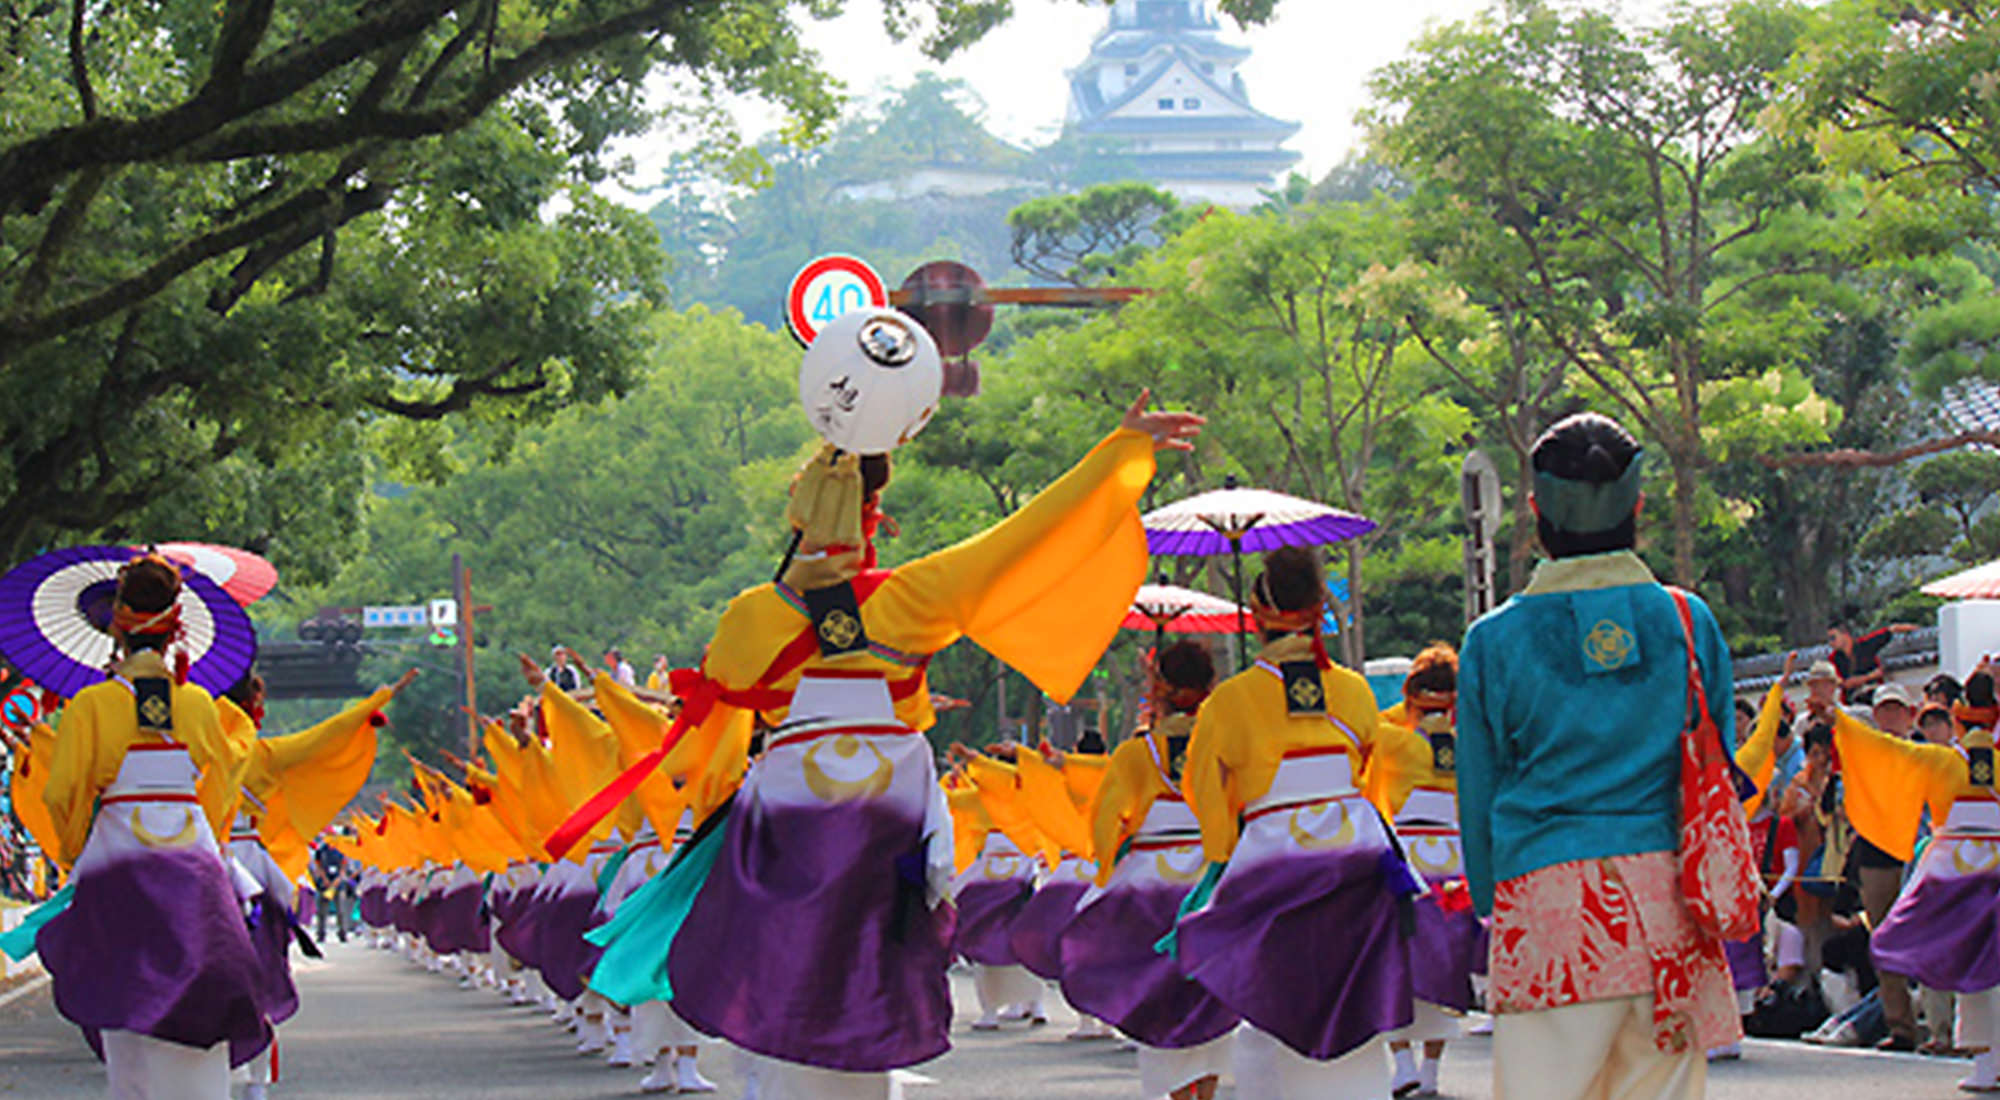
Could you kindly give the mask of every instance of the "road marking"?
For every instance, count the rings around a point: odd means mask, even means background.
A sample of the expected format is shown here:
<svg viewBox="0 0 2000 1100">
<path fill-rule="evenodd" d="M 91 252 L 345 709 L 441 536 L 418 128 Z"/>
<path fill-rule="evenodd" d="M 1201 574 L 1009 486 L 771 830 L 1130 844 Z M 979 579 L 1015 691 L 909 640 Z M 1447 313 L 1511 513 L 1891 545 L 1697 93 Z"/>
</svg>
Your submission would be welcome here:
<svg viewBox="0 0 2000 1100">
<path fill-rule="evenodd" d="M 1837 1046 L 1822 1044 L 1807 1044 L 1792 1040 L 1747 1038 L 1742 1041 L 1746 1048 L 1757 1048 L 1778 1051 L 1790 1051 L 1821 1052 L 1873 1059 L 1885 1059 L 1932 1064 L 1947 1062 L 1959 1062 L 1970 1063 L 1970 1057 L 1954 1057 L 1924 1054 L 1915 1052 L 1881 1051 L 1870 1048 Z"/>
<path fill-rule="evenodd" d="M 37 991 L 50 983 L 50 976 L 45 972 L 39 976 L 28 981 L 18 988 L 0 996 L 0 1008 Z"/>
</svg>

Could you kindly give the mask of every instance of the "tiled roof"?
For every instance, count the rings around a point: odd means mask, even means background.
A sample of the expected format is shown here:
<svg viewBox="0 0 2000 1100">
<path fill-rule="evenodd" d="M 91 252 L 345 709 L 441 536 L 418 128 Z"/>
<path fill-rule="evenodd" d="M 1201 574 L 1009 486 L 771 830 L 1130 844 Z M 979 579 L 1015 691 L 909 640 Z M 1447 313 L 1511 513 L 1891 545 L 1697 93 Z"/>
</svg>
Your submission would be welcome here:
<svg viewBox="0 0 2000 1100">
<path fill-rule="evenodd" d="M 1946 415 L 1964 431 L 2000 431 L 2000 386 L 1982 379 L 1971 379 L 1953 385 L 1944 391 L 1941 403 Z"/>
</svg>

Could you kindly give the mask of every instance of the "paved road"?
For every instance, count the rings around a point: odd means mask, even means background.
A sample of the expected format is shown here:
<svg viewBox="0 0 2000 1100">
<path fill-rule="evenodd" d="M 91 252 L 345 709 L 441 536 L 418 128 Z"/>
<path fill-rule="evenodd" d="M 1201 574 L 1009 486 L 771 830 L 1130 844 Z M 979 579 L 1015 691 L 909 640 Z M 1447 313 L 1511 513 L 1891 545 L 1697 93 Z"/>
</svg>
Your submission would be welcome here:
<svg viewBox="0 0 2000 1100">
<path fill-rule="evenodd" d="M 507 1005 L 489 993 L 459 990 L 454 983 L 358 945 L 332 944 L 326 961 L 301 966 L 302 1012 L 282 1033 L 282 1100 L 321 1098 L 476 1098 L 480 1100 L 544 1100 L 636 1096 L 639 1072 L 609 1069 L 571 1052 L 573 1038 L 542 1021 L 541 1013 Z M 935 1082 L 909 1088 L 907 1100 L 1133 1100 L 1138 1088 L 1133 1056 L 1101 1043 L 1071 1043 L 1061 1038 L 1069 1023 L 1061 1012 L 1050 1027 L 989 1035 L 966 1032 L 962 1015 L 955 1051 L 920 1071 Z M 1745 1062 L 1715 1068 L 1708 1093 L 1716 1100 L 1940 1100 L 1963 1096 L 1953 1087 L 1965 1063 L 1901 1056 L 1818 1050 L 1793 1044 L 1754 1044 Z M 74 1031 L 56 1015 L 44 988 L 0 1008 L 0 1099 L 49 1100 L 102 1096 L 102 1074 Z M 1469 1039 L 1453 1045 L 1446 1059 L 1445 1095 L 1469 1100 L 1490 1097 L 1487 1040 Z M 702 1060 L 726 1098 L 740 1095 L 740 1081 L 727 1057 L 711 1053 Z"/>
</svg>

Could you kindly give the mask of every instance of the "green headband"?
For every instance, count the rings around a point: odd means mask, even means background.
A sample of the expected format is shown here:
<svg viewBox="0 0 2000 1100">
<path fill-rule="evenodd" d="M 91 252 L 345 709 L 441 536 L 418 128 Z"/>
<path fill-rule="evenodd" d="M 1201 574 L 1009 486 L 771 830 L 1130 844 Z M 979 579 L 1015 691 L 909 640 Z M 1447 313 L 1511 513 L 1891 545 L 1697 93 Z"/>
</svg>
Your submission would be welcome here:
<svg viewBox="0 0 2000 1100">
<path fill-rule="evenodd" d="M 1545 471 L 1535 471 L 1533 497 L 1541 515 L 1558 529 L 1579 534 L 1590 534 L 1613 529 L 1630 518 L 1638 504 L 1644 452 L 1635 453 L 1623 474 L 1614 481 L 1600 483 L 1564 478 Z"/>
</svg>

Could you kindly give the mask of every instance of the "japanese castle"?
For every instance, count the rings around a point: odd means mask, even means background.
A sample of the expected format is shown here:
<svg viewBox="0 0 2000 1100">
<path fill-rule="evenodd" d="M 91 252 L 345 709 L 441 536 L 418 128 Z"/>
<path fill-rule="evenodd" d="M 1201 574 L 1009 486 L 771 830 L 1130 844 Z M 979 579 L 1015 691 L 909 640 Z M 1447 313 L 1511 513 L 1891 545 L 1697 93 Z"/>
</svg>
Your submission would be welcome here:
<svg viewBox="0 0 2000 1100">
<path fill-rule="evenodd" d="M 1251 106 L 1239 68 L 1252 51 L 1222 40 L 1220 24 L 1204 0 L 1116 0 L 1107 27 L 1097 36 L 1085 61 L 1070 73 L 1069 135 L 1099 144 L 1105 152 L 1130 166 L 1126 175 L 1156 183 L 1183 199 L 1241 208 L 1255 205 L 1301 157 L 1281 146 L 1301 125 L 1269 116 Z"/>
</svg>

